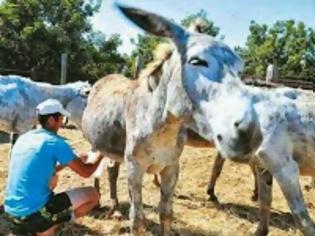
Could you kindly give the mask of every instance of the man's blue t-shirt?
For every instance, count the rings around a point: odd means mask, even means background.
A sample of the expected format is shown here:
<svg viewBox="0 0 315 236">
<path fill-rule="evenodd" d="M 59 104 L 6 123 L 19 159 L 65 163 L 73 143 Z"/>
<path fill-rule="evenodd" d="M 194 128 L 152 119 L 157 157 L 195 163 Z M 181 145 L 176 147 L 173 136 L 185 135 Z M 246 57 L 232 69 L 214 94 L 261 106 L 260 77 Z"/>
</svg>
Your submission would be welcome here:
<svg viewBox="0 0 315 236">
<path fill-rule="evenodd" d="M 9 170 L 9 174 L 4 203 L 5 211 L 14 216 L 20 217 L 27 216 L 41 209 L 47 202 L 49 197 L 52 192 L 49 186 L 50 181 L 54 173 L 57 162 L 62 165 L 66 165 L 76 157 L 71 147 L 61 137 L 54 133 L 44 129 L 34 129 L 20 136 L 12 149 Z"/>
</svg>

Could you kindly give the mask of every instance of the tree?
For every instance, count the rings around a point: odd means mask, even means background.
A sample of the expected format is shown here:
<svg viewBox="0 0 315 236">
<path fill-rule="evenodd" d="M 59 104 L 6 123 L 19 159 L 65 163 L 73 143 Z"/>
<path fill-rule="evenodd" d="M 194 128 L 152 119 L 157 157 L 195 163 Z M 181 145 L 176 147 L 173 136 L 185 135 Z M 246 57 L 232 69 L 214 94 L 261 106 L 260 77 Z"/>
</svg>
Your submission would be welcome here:
<svg viewBox="0 0 315 236">
<path fill-rule="evenodd" d="M 165 39 L 158 37 L 146 33 L 142 35 L 140 34 L 137 35 L 137 39 L 131 39 L 131 44 L 135 45 L 135 49 L 132 51 L 130 56 L 127 60 L 127 71 L 125 72 L 126 76 L 131 77 L 129 78 L 134 78 L 136 73 L 137 68 L 136 67 L 136 58 L 140 56 L 143 65 L 145 65 L 151 61 L 153 60 L 153 54 L 154 50 L 158 44 L 165 40 Z"/>
<path fill-rule="evenodd" d="M 101 75 L 116 71 L 120 68 L 124 58 L 117 53 L 117 47 L 122 43 L 117 35 L 109 37 L 106 41 L 104 35 L 93 31 L 89 19 L 89 18 L 100 9 L 101 0 L 92 1 L 80 0 L 49 0 L 45 1 L 35 0 L 4 0 L 0 6 L 0 63 L 1 67 L 28 71 L 32 71 L 34 79 L 47 81 L 58 84 L 60 75 L 60 61 L 61 53 L 68 53 L 68 81 L 79 80 L 95 80 Z M 113 63 L 105 59 L 114 60 Z M 113 66 L 118 61 L 117 67 Z M 103 65 L 104 61 L 108 64 Z"/>
<path fill-rule="evenodd" d="M 135 67 L 136 61 L 136 57 L 138 56 L 142 57 L 143 65 L 145 65 L 153 60 L 153 54 L 154 50 L 158 44 L 167 40 L 165 39 L 148 34 L 138 34 L 137 39 L 131 39 L 132 44 L 134 44 L 135 48 L 132 52 L 129 58 L 127 58 L 127 69 L 125 73 L 128 77 L 132 77 L 135 73 L 136 68 Z M 197 20 L 201 20 L 203 25 L 202 29 L 204 33 L 208 34 L 212 36 L 217 36 L 219 32 L 219 27 L 216 27 L 213 22 L 208 19 L 206 11 L 200 10 L 198 13 L 189 15 L 182 20 L 181 23 L 186 29 Z"/>
<path fill-rule="evenodd" d="M 277 64 L 280 78 L 302 79 L 310 81 L 314 81 L 315 77 L 315 33 L 314 29 L 306 27 L 304 23 L 291 20 L 285 21 L 277 21 L 270 29 L 265 25 L 260 25 L 252 20 L 249 28 L 250 33 L 247 39 L 246 46 L 243 48 L 238 47 L 237 50 L 245 62 L 245 74 L 261 77 L 265 76 L 267 65 L 270 63 Z"/>
<path fill-rule="evenodd" d="M 215 37 L 216 36 L 219 34 L 220 28 L 214 25 L 214 23 L 208 19 L 207 12 L 204 10 L 200 10 L 198 13 L 189 15 L 182 20 L 181 23 L 185 28 L 188 28 L 198 20 L 198 21 L 202 21 L 202 26 L 203 24 L 202 31 L 204 33 Z"/>
</svg>

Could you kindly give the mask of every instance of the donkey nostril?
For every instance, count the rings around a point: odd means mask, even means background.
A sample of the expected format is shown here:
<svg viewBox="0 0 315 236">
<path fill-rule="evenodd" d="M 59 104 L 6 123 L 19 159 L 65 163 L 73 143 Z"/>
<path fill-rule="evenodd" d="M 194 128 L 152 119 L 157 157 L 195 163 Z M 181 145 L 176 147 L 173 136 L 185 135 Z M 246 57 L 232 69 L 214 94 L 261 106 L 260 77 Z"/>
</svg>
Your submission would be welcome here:
<svg viewBox="0 0 315 236">
<path fill-rule="evenodd" d="M 218 142 L 219 140 L 221 142 L 223 138 L 222 135 L 218 134 L 220 135 L 217 135 Z"/>
<path fill-rule="evenodd" d="M 237 129 L 238 128 L 240 124 L 240 122 L 235 122 L 234 125 Z"/>
</svg>

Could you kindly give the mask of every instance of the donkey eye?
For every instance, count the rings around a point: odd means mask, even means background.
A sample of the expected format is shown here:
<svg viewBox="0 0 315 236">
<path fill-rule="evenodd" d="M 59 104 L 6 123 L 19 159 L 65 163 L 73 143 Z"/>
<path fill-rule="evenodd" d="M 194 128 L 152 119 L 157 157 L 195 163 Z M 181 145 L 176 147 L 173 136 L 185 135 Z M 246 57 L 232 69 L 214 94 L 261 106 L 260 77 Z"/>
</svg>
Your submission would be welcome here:
<svg viewBox="0 0 315 236">
<path fill-rule="evenodd" d="M 236 121 L 235 123 L 234 121 L 234 125 L 237 129 L 239 127 L 240 123 L 240 121 Z"/>
<path fill-rule="evenodd" d="M 188 62 L 190 64 L 195 66 L 199 66 L 208 67 L 208 62 L 199 58 L 195 57 L 191 58 Z"/>
</svg>

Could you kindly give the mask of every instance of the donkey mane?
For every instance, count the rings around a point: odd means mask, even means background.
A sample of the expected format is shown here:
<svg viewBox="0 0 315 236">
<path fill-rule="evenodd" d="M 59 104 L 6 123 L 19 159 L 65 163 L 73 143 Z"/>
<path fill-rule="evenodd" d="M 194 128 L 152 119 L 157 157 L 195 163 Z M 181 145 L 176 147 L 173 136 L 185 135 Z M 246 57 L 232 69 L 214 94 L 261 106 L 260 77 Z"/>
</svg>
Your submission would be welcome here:
<svg viewBox="0 0 315 236">
<path fill-rule="evenodd" d="M 148 64 L 140 73 L 139 76 L 139 80 L 142 80 L 147 78 L 157 73 L 161 69 L 164 62 L 168 60 L 172 55 L 174 51 L 174 47 L 172 47 L 170 43 L 160 43 L 156 48 L 154 51 L 153 61 Z"/>
</svg>

